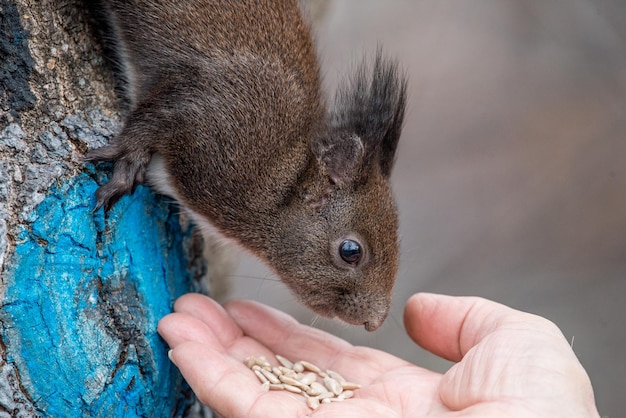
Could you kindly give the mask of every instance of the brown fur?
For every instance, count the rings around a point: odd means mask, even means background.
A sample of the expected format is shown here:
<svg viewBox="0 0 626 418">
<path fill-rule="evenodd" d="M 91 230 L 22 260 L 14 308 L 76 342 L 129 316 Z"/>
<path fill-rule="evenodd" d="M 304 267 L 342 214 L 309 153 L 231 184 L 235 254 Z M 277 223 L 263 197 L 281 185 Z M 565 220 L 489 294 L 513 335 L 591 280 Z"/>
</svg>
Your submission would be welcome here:
<svg viewBox="0 0 626 418">
<path fill-rule="evenodd" d="M 397 213 L 388 181 L 404 113 L 406 84 L 393 63 L 378 53 L 372 66 L 364 63 L 338 93 L 334 109 L 328 111 L 321 94 L 319 68 L 310 32 L 296 1 L 193 0 L 184 2 L 162 0 L 154 1 L 104 1 L 127 78 L 131 107 L 123 130 L 111 144 L 89 154 L 91 160 L 115 160 L 114 176 L 98 192 L 98 204 L 108 206 L 143 179 L 151 159 L 158 154 L 163 160 L 162 176 L 147 171 L 150 182 L 159 190 L 172 195 L 195 216 L 267 262 L 302 302 L 321 315 L 338 317 L 373 331 L 383 322 L 389 310 L 398 257 Z M 357 264 L 346 263 L 337 250 L 345 237 L 358 241 L 365 253 Z"/>
</svg>

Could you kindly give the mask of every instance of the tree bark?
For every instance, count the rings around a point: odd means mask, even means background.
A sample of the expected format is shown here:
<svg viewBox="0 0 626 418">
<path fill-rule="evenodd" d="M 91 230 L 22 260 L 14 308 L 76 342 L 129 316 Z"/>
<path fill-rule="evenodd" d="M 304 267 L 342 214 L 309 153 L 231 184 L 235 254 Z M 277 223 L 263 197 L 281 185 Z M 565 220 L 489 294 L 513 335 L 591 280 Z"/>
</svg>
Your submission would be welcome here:
<svg viewBox="0 0 626 418">
<path fill-rule="evenodd" d="M 113 76 L 79 0 L 0 0 L 0 110 L 0 340 L 0 416 L 182 416 L 192 403 L 192 396 L 176 368 L 167 360 L 167 347 L 156 333 L 157 321 L 171 310 L 175 298 L 195 288 L 194 277 L 202 276 L 204 266 L 194 251 L 199 241 L 179 219 L 177 208 L 145 187 L 139 187 L 132 196 L 123 197 L 108 213 L 93 210 L 95 189 L 106 180 L 106 170 L 81 163 L 87 150 L 106 144 L 121 126 Z"/>
</svg>

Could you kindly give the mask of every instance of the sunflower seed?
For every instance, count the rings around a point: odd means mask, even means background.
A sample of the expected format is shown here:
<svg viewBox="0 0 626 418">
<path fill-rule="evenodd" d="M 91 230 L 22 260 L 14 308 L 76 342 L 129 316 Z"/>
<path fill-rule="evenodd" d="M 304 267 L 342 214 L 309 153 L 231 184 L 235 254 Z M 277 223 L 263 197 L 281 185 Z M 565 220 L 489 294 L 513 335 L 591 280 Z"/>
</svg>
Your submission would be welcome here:
<svg viewBox="0 0 626 418">
<path fill-rule="evenodd" d="M 310 385 L 317 380 L 317 375 L 314 373 L 305 373 L 299 380 L 302 384 L 306 385 Z"/>
<path fill-rule="evenodd" d="M 262 384 L 267 383 L 269 383 L 269 381 L 263 374 L 260 370 L 253 370 L 253 371 L 258 378 L 261 382 Z"/>
<path fill-rule="evenodd" d="M 324 392 L 317 396 L 320 400 L 326 399 L 327 398 L 331 398 L 335 396 L 332 392 L 324 391 L 326 392 Z"/>
<path fill-rule="evenodd" d="M 298 387 L 302 389 L 305 388 L 305 385 L 299 381 L 293 378 L 283 375 L 282 374 L 279 378 L 282 383 Z"/>
<path fill-rule="evenodd" d="M 321 384 L 318 382 L 314 382 L 309 385 L 309 389 L 307 391 L 308 394 L 312 396 L 317 396 L 327 391 L 325 387 Z"/>
<path fill-rule="evenodd" d="M 339 395 L 343 390 L 343 389 L 340 383 L 336 380 L 328 376 L 323 379 L 324 384 L 328 390 L 329 390 L 335 394 L 335 395 Z"/>
<path fill-rule="evenodd" d="M 327 403 L 335 402 L 339 402 L 344 400 L 344 399 L 341 395 L 336 397 L 330 398 L 326 398 Z"/>
<path fill-rule="evenodd" d="M 263 367 L 271 367 L 271 365 L 264 356 L 260 356 L 255 358 L 255 363 L 260 366 Z"/>
<path fill-rule="evenodd" d="M 286 384 L 283 383 L 283 388 L 288 391 L 295 393 L 302 393 L 302 390 L 298 387 L 292 385 Z"/>
<path fill-rule="evenodd" d="M 256 358 L 252 356 L 248 356 L 244 361 L 244 363 L 248 368 L 252 368 L 256 363 Z"/>
<path fill-rule="evenodd" d="M 343 399 L 348 399 L 353 397 L 354 396 L 354 392 L 351 390 L 345 390 L 338 396 L 345 398 Z"/>
<path fill-rule="evenodd" d="M 261 369 L 260 372 L 261 373 L 265 376 L 270 383 L 275 384 L 280 384 L 281 382 L 278 377 L 271 372 L 272 371 L 268 371 L 265 369 Z"/>
<path fill-rule="evenodd" d="M 353 390 L 358 389 L 362 386 L 361 385 L 356 383 L 350 382 L 345 382 L 340 384 L 344 390 Z"/>
<path fill-rule="evenodd" d="M 284 357 L 277 354 L 275 356 L 279 363 L 283 366 L 289 369 L 293 369 L 293 363 L 289 360 Z"/>
<path fill-rule="evenodd" d="M 304 366 L 301 362 L 298 362 L 294 363 L 292 368 L 295 372 L 300 373 L 304 371 Z"/>
<path fill-rule="evenodd" d="M 303 369 L 305 369 L 319 374 L 321 371 L 321 369 L 317 366 L 307 361 L 302 360 L 298 362 L 305 368 Z"/>
<path fill-rule="evenodd" d="M 345 383 L 346 381 L 340 374 L 332 370 L 326 370 L 327 375 L 337 381 L 341 384 Z"/>
<path fill-rule="evenodd" d="M 308 405 L 312 410 L 316 410 L 320 405 L 320 401 L 318 398 L 314 397 L 310 397 L 306 399 L 307 406 Z"/>
<path fill-rule="evenodd" d="M 303 360 L 293 363 L 289 360 L 279 355 L 275 355 L 279 365 L 273 367 L 264 356 L 256 357 L 252 356 L 245 358 L 244 362 L 254 373 L 261 383 L 262 390 L 284 390 L 302 395 L 310 409 L 315 410 L 323 403 L 337 402 L 354 397 L 354 390 L 360 388 L 359 384 L 347 381 L 341 374 L 332 370 L 324 371 L 313 363 Z"/>
<path fill-rule="evenodd" d="M 280 370 L 282 374 L 289 375 L 295 375 L 296 373 L 291 369 L 284 366 L 278 366 L 278 370 Z"/>
</svg>

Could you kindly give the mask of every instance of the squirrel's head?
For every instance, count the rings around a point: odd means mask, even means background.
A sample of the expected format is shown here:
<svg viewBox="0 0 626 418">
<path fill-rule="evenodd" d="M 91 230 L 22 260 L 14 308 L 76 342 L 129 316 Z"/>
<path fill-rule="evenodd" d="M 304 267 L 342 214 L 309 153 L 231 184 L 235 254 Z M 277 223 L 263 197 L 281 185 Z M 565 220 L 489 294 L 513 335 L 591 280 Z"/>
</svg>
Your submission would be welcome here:
<svg viewBox="0 0 626 418">
<path fill-rule="evenodd" d="M 389 311 L 398 263 L 398 215 L 389 182 L 402 125 L 406 102 L 406 79 L 399 73 L 396 62 L 384 58 L 379 50 L 372 66 L 362 63 L 353 76 L 340 87 L 327 125 L 312 142 L 312 158 L 298 191 L 287 205 L 286 216 L 272 235 L 274 246 L 268 255 L 270 262 L 282 279 L 303 303 L 322 316 L 335 317 L 352 324 L 363 325 L 370 331 L 377 329 L 385 319 Z"/>
</svg>

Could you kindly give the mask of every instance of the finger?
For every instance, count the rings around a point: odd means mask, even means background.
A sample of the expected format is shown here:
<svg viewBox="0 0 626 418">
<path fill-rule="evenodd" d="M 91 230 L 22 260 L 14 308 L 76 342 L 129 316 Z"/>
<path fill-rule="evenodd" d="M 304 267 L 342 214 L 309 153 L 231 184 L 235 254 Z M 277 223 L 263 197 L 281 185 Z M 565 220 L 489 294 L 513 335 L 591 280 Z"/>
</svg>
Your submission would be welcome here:
<svg viewBox="0 0 626 418">
<path fill-rule="evenodd" d="M 278 353 L 282 353 L 286 355 L 311 354 L 315 353 L 321 357 L 334 355 L 337 351 L 342 351 L 352 347 L 348 342 L 317 329 L 301 325 L 292 317 L 271 307 L 252 301 L 234 301 L 226 304 L 225 309 L 242 329 L 245 334 L 261 341 L 270 349 L 276 349 Z M 311 347 L 311 341 L 324 341 L 324 347 Z M 289 340 L 289 344 L 285 344 L 286 340 Z"/>
<path fill-rule="evenodd" d="M 468 351 L 488 334 L 499 328 L 519 324 L 537 317 L 482 298 L 472 297 L 456 297 L 424 293 L 420 293 L 411 297 L 407 303 L 404 314 L 404 320 L 408 335 L 419 345 L 425 349 L 439 356 L 452 361 L 459 361 Z"/>
<path fill-rule="evenodd" d="M 179 345 L 170 352 L 170 358 L 177 366 L 201 402 L 209 406 L 220 416 L 236 417 L 259 416 L 304 416 L 308 411 L 306 406 L 301 397 L 292 394 L 275 392 L 266 392 L 262 389 L 256 376 L 241 362 L 221 352 L 212 349 L 196 342 L 187 342 Z"/>
<path fill-rule="evenodd" d="M 217 349 L 221 347 L 222 352 L 224 348 L 219 338 L 217 338 L 206 324 L 197 318 L 185 313 L 179 313 L 175 312 L 166 316 L 159 321 L 157 328 L 158 333 L 166 340 L 170 348 L 174 348 L 179 345 L 185 342 L 192 341 L 207 345 Z"/>
<path fill-rule="evenodd" d="M 257 340 L 265 345 L 268 349 L 293 361 L 304 360 L 310 361 L 322 368 L 329 368 L 343 374 L 345 378 L 357 381 L 364 384 L 371 382 L 374 378 L 391 369 L 404 366 L 411 366 L 409 363 L 383 352 L 363 347 L 355 347 L 343 340 L 320 330 L 300 324 L 291 316 L 270 307 L 251 301 L 235 301 L 226 305 L 226 310 L 234 319 L 246 335 Z"/>
<path fill-rule="evenodd" d="M 272 357 L 272 352 L 260 344 L 248 337 L 244 336 L 243 332 L 223 308 L 213 300 L 203 295 L 197 294 L 188 294 L 179 298 L 176 302 L 174 308 L 177 311 L 161 319 L 158 325 L 158 331 L 173 349 L 184 342 L 195 342 L 206 345 L 215 350 L 226 353 L 241 362 L 250 355 Z"/>
<path fill-rule="evenodd" d="M 190 293 L 180 297 L 174 304 L 174 311 L 181 313 L 185 313 L 196 318 L 204 323 L 225 347 L 232 345 L 235 341 L 243 336 L 243 332 L 224 309 L 221 305 L 205 295 L 194 293 Z"/>
</svg>

